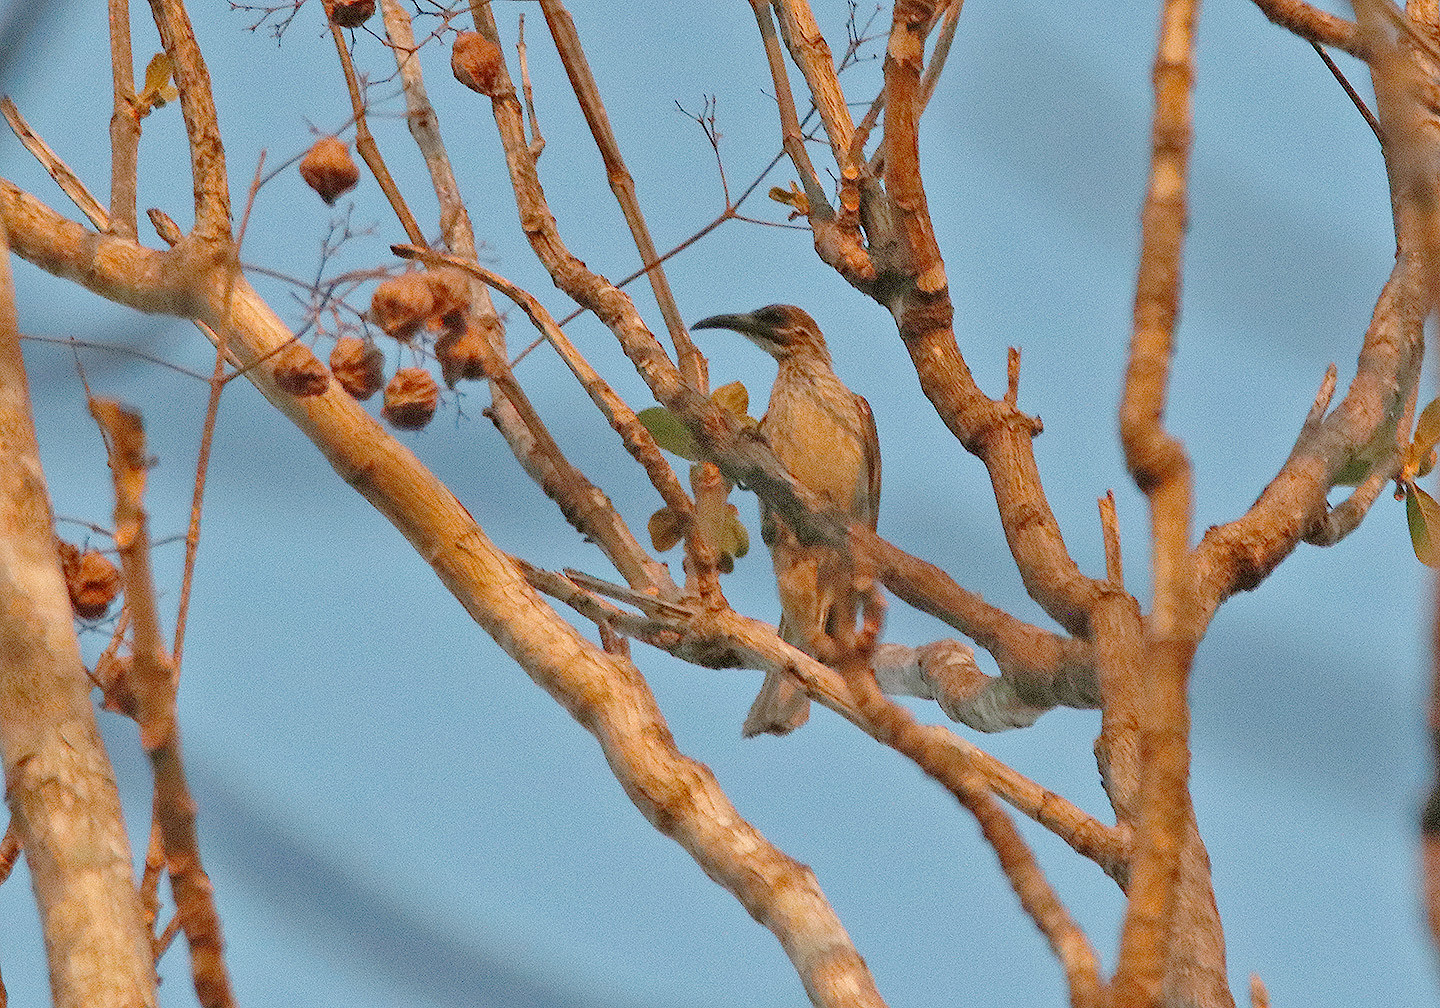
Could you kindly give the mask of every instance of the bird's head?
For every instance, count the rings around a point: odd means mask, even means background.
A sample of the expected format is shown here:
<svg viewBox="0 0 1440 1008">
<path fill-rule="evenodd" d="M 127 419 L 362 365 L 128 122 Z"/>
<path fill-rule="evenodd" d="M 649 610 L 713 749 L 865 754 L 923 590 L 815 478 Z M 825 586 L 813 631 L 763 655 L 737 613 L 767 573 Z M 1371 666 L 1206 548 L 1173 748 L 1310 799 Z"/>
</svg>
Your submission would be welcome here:
<svg viewBox="0 0 1440 1008">
<path fill-rule="evenodd" d="M 769 306 L 744 314 L 717 315 L 700 320 L 692 325 L 690 329 L 715 328 L 729 329 L 740 333 L 778 360 L 784 360 L 803 355 L 812 355 L 829 362 L 829 354 L 818 325 L 808 313 L 795 306 L 779 304 Z"/>
</svg>

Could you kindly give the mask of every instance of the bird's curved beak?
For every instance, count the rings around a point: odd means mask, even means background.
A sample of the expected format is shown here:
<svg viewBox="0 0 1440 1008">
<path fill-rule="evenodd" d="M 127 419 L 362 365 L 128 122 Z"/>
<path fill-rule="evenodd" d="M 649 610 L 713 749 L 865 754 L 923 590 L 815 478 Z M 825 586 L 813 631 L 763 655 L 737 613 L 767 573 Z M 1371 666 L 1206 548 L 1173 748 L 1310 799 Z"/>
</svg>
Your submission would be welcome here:
<svg viewBox="0 0 1440 1008">
<path fill-rule="evenodd" d="M 754 321 L 750 314 L 722 314 L 708 317 L 691 324 L 690 329 L 728 329 L 748 335 L 755 329 Z"/>
<path fill-rule="evenodd" d="M 760 324 L 755 318 L 753 313 L 742 314 L 725 314 L 708 317 L 692 324 L 689 329 L 728 329 L 739 333 L 768 353 L 775 354 L 777 345 L 769 328 Z"/>
</svg>

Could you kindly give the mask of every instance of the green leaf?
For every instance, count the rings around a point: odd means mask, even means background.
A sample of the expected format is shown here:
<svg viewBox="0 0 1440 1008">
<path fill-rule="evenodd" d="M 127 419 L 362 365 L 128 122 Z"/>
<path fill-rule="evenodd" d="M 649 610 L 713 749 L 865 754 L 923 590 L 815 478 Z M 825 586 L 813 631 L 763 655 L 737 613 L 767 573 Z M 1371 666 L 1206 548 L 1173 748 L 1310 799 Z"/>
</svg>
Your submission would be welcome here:
<svg viewBox="0 0 1440 1008">
<path fill-rule="evenodd" d="M 1440 525 L 1440 505 L 1427 493 L 1410 482 L 1404 486 L 1407 517 L 1412 543 L 1417 559 L 1428 566 L 1440 569 Z"/>
<path fill-rule="evenodd" d="M 664 407 L 651 407 L 640 412 L 637 417 L 661 448 L 689 461 L 698 461 L 700 453 L 698 446 L 693 437 L 680 419 Z"/>
</svg>

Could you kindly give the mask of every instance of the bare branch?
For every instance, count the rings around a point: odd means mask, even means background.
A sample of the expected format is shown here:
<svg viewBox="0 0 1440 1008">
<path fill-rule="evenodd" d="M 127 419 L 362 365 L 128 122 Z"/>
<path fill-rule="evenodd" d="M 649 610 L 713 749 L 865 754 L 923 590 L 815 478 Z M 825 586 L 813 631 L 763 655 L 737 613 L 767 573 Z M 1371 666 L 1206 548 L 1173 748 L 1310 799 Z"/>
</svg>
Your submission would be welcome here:
<svg viewBox="0 0 1440 1008">
<path fill-rule="evenodd" d="M 1365 48 L 1354 23 L 1326 12 L 1302 0 L 1255 0 L 1256 5 L 1270 21 L 1313 43 L 1338 48 L 1360 59 L 1366 59 Z"/>
<path fill-rule="evenodd" d="M 154 815 L 164 845 L 165 859 L 180 921 L 187 938 L 197 999 L 204 1008 L 231 1008 L 235 1003 L 224 958 L 220 919 L 214 903 L 212 886 L 203 868 L 195 825 L 195 806 L 184 772 L 175 701 L 175 667 L 163 643 L 155 602 L 146 514 L 142 503 L 148 462 L 140 416 L 109 401 L 91 400 L 91 413 L 104 431 L 116 493 L 115 524 L 124 577 L 126 606 L 133 622 L 131 681 L 136 700 L 141 742 L 151 760 L 155 780 Z"/>
<path fill-rule="evenodd" d="M 610 424 L 621 437 L 626 448 L 644 469 L 667 506 L 683 517 L 688 517 L 692 506 L 690 499 L 649 433 L 630 408 L 578 351 L 545 308 L 533 295 L 495 273 L 458 257 L 441 256 L 413 247 L 393 247 L 395 253 L 437 265 L 445 264 L 463 270 L 504 294 L 522 309 L 549 343 L 554 347 Z"/>
<path fill-rule="evenodd" d="M 366 101 L 353 65 L 348 46 L 340 31 L 331 26 L 331 32 L 346 81 L 356 128 L 356 149 L 372 173 L 412 243 L 422 245 L 426 243 L 424 234 L 385 164 L 377 144 L 369 130 L 366 115 Z"/>
<path fill-rule="evenodd" d="M 114 778 L 95 721 L 51 526 L 51 513 L 30 413 L 29 396 L 19 345 L 4 226 L 15 227 L 8 211 L 0 228 L 0 433 L 0 536 L 4 557 L 0 565 L 0 651 L 6 655 L 4 674 L 0 676 L 0 751 L 3 755 L 6 798 L 27 859 L 50 962 L 51 994 L 58 1008 L 153 1008 L 156 1002 L 154 974 L 130 872 L 130 853 Z"/>
<path fill-rule="evenodd" d="M 138 168 L 138 150 L 141 133 L 140 116 L 134 84 L 133 57 L 131 42 L 129 0 L 108 0 L 113 92 L 113 108 L 110 129 L 112 167 L 111 171 L 110 214 L 113 232 L 123 237 L 138 238 L 137 204 Z M 102 226 L 91 216 L 97 227 Z"/>
<path fill-rule="evenodd" d="M 1113 585 L 1123 590 L 1124 586 L 1122 555 L 1120 545 L 1119 530 L 1113 490 L 1108 490 L 1106 495 L 1098 500 L 1106 564 L 1106 577 Z"/>
<path fill-rule="evenodd" d="M 780 34 L 792 59 L 803 75 L 825 128 L 833 155 L 842 177 L 857 174 L 860 166 L 853 160 L 851 152 L 855 128 L 837 74 L 831 51 L 806 0 L 774 0 L 773 5 L 779 22 Z"/>
<path fill-rule="evenodd" d="M 642 263 L 647 264 L 647 276 L 675 348 L 680 370 L 690 384 L 702 392 L 709 388 L 706 361 L 693 344 L 674 298 L 641 210 L 633 181 L 626 167 L 572 17 L 559 0 L 542 0 L 540 5 L 556 47 L 605 165 L 608 183 L 624 214 Z"/>
<path fill-rule="evenodd" d="M 110 230 L 111 223 L 109 215 L 69 166 L 31 129 L 9 97 L 0 98 L 0 109 L 17 137 L 31 154 L 37 159 L 70 199 L 100 231 Z"/>
<path fill-rule="evenodd" d="M 520 13 L 518 20 L 517 57 L 521 73 L 522 89 L 530 132 L 529 148 L 533 157 L 538 159 L 543 151 L 545 143 L 538 121 L 534 103 L 532 87 L 528 68 L 527 49 L 524 36 L 524 13 Z"/>
<path fill-rule="evenodd" d="M 1171 952 L 1182 877 L 1181 844 L 1189 815 L 1188 678 L 1193 654 L 1206 625 L 1195 603 L 1195 565 L 1190 550 L 1192 495 L 1190 462 L 1182 444 L 1165 430 L 1163 420 L 1179 305 L 1191 128 L 1197 0 L 1167 0 L 1163 6 L 1153 74 L 1155 96 L 1150 179 L 1144 208 L 1132 338 L 1120 416 L 1121 439 L 1130 473 L 1150 501 L 1154 603 L 1144 643 L 1147 681 L 1141 695 L 1139 728 L 1140 782 L 1132 878 L 1113 985 L 1117 1005 L 1159 1007 L 1173 967 Z"/>
<path fill-rule="evenodd" d="M 195 237 L 204 242 L 230 238 L 230 201 L 223 147 L 208 73 L 182 0 L 150 0 L 152 11 L 164 48 L 172 63 L 174 78 L 190 143 L 195 196 Z"/>
<path fill-rule="evenodd" d="M 1372 131 L 1378 141 L 1383 142 L 1379 123 L 1364 101 L 1322 46 L 1312 41 L 1311 46 L 1339 84 Z"/>
<path fill-rule="evenodd" d="M 437 118 L 426 94 L 410 18 L 396 0 L 382 0 L 383 15 L 405 89 L 411 132 L 426 161 L 441 210 L 441 223 L 446 243 L 456 254 L 449 263 L 468 272 L 472 301 L 467 324 L 482 334 L 483 367 L 492 389 L 491 416 L 517 457 L 572 523 L 601 546 L 630 584 L 678 594 L 665 566 L 652 559 L 630 531 L 607 497 L 567 460 L 524 393 L 506 362 L 503 327 L 482 277 L 471 268 L 477 252 L 471 223 L 439 131 Z"/>
</svg>

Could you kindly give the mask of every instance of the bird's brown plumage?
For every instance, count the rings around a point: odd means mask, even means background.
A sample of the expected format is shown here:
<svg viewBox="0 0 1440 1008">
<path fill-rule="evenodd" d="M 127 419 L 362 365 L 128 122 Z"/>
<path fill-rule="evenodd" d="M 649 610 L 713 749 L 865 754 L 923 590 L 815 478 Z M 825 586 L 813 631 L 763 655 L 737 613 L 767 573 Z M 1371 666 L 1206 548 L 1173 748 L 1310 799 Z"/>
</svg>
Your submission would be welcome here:
<svg viewBox="0 0 1440 1008">
<path fill-rule="evenodd" d="M 834 373 L 825 340 L 814 320 L 799 307 L 774 304 L 744 315 L 716 315 L 694 324 L 691 328 L 728 328 L 743 334 L 777 359 L 779 369 L 760 428 L 775 455 L 801 485 L 873 530 L 876 526 L 880 487 L 880 456 L 874 420 L 867 401 L 849 390 Z M 762 536 L 771 550 L 782 608 L 780 637 L 824 662 L 834 663 L 854 636 L 860 603 L 856 596 L 853 564 L 845 551 L 800 543 L 790 528 L 762 503 Z M 809 701 L 791 675 L 769 672 L 742 729 L 747 737 L 763 732 L 788 733 L 808 719 Z"/>
</svg>

